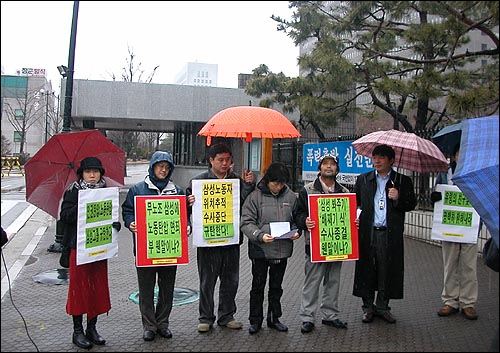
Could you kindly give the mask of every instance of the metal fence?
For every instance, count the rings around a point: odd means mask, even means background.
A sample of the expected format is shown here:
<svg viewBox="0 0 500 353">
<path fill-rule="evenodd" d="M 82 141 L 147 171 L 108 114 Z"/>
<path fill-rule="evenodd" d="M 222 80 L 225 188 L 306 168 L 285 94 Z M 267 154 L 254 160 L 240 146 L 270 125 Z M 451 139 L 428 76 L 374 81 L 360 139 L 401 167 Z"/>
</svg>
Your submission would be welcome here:
<svg viewBox="0 0 500 353">
<path fill-rule="evenodd" d="M 422 173 L 399 170 L 412 179 L 418 203 L 414 211 L 408 213 L 405 222 L 405 235 L 433 244 L 439 245 L 440 241 L 432 240 L 431 236 L 433 217 L 433 205 L 430 196 L 434 186 L 437 173 Z M 273 161 L 279 161 L 285 164 L 289 168 L 291 177 L 290 187 L 297 193 L 305 182 L 302 178 L 302 174 L 303 144 L 316 141 L 304 141 L 282 140 L 273 144 Z M 364 135 L 349 135 L 347 136 L 340 136 L 318 142 L 331 142 L 356 140 Z M 482 249 L 484 243 L 490 236 L 485 226 L 483 224 L 478 241 L 478 249 Z M 432 136 L 440 130 L 440 128 L 414 132 L 419 136 L 426 139 L 431 140 Z M 349 190 L 353 191 L 353 185 L 345 185 Z"/>
</svg>

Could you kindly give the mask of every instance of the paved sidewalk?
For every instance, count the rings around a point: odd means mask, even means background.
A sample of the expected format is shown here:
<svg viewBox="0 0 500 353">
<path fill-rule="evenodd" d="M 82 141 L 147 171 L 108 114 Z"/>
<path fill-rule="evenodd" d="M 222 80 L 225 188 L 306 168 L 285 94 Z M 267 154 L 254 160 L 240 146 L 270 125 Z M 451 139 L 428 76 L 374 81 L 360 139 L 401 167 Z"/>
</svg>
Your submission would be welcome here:
<svg viewBox="0 0 500 353">
<path fill-rule="evenodd" d="M 107 341 L 106 346 L 96 346 L 91 350 L 103 352 L 163 351 L 190 352 L 236 351 L 242 352 L 275 351 L 285 352 L 346 351 L 413 352 L 417 351 L 434 352 L 450 351 L 471 352 L 489 351 L 490 342 L 499 329 L 499 275 L 483 265 L 482 260 L 478 258 L 479 299 L 476 307 L 479 317 L 476 321 L 468 321 L 460 314 L 443 318 L 435 314 L 441 304 L 442 274 L 441 248 L 437 246 L 410 239 L 405 239 L 405 299 L 391 301 L 392 311 L 398 322 L 392 326 L 379 319 L 370 324 L 361 323 L 361 300 L 351 294 L 355 262 L 345 262 L 342 269 L 342 282 L 339 301 L 342 319 L 348 322 L 348 330 L 342 330 L 322 325 L 321 318 L 316 317 L 316 329 L 310 334 L 301 334 L 299 312 L 304 271 L 303 238 L 296 241 L 294 254 L 289 262 L 284 281 L 283 314 L 281 321 L 290 327 L 286 334 L 264 327 L 257 335 L 248 335 L 249 292 L 251 285 L 251 268 L 247 253 L 246 240 L 242 247 L 240 265 L 240 285 L 238 293 L 236 318 L 245 324 L 242 330 L 232 330 L 215 326 L 209 334 L 197 333 L 198 301 L 174 307 L 169 324 L 174 337 L 168 340 L 157 336 L 153 342 L 143 342 L 142 328 L 138 305 L 128 298 L 138 288 L 132 250 L 132 238 L 127 229 L 121 229 L 118 256 L 109 261 L 109 272 L 112 308 L 107 316 L 99 316 L 98 330 Z M 19 233 L 32 232 L 46 224 L 47 228 L 2 301 L 1 352 L 32 352 L 54 352 L 83 351 L 71 343 L 72 319 L 64 312 L 68 285 L 48 285 L 35 282 L 31 277 L 45 271 L 57 269 L 59 254 L 49 253 L 46 248 L 54 242 L 55 222 L 41 210 L 37 210 L 32 219 Z M 178 266 L 176 287 L 197 290 L 199 286 L 196 263 L 196 250 L 189 245 L 190 264 Z M 128 180 L 127 185 L 135 182 L 135 177 Z M 266 297 L 263 310 L 268 310 Z M 4 252 L 10 252 L 8 244 Z"/>
</svg>

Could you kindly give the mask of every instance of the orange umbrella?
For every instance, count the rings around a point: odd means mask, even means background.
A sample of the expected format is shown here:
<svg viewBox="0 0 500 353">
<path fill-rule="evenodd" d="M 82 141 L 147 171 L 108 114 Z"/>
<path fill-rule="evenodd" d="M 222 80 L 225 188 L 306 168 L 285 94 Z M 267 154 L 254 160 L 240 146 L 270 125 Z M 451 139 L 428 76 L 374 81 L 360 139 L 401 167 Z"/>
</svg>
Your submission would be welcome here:
<svg viewBox="0 0 500 353">
<path fill-rule="evenodd" d="M 286 116 L 275 110 L 268 108 L 253 106 L 235 106 L 220 111 L 213 116 L 203 127 L 198 133 L 198 135 L 207 137 L 206 143 L 209 147 L 211 143 L 211 137 L 225 137 L 244 138 L 246 142 L 251 142 L 253 138 L 294 138 L 302 136 Z"/>
</svg>

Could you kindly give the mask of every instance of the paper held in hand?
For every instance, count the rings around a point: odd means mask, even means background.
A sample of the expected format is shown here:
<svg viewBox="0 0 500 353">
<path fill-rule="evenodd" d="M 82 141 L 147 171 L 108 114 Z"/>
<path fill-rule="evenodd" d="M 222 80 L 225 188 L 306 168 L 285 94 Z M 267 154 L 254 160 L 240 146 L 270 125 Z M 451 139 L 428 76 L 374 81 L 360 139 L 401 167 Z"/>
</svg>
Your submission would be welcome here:
<svg viewBox="0 0 500 353">
<path fill-rule="evenodd" d="M 271 232 L 271 236 L 276 239 L 288 239 L 292 237 L 297 231 L 297 229 L 290 230 L 290 223 L 288 222 L 271 222 L 270 225 Z"/>
</svg>

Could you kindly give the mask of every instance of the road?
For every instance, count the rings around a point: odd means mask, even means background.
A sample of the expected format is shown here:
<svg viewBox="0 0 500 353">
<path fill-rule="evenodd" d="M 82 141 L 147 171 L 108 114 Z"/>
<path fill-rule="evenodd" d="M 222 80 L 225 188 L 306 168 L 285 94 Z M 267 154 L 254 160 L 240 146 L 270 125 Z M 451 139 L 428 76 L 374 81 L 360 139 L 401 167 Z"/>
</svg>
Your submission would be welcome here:
<svg viewBox="0 0 500 353">
<path fill-rule="evenodd" d="M 25 177 L 18 173 L 11 173 L 10 176 L 3 176 L 1 182 L 1 217 L 2 227 L 6 230 L 9 239 L 8 246 L 5 251 L 2 251 L 2 260 L 6 265 L 1 267 L 1 279 L 2 277 L 1 296 L 2 300 L 9 287 L 9 283 L 13 283 L 21 270 L 30 259 L 31 255 L 48 228 L 52 226 L 56 222 L 53 217 L 26 201 Z M 125 178 L 125 185 L 131 185 L 140 180 L 147 173 L 148 165 L 147 161 L 140 163 L 127 163 L 127 175 Z M 6 266 L 8 269 L 8 276 L 5 268 Z M 122 192 L 126 191 L 125 187 Z"/>
</svg>

